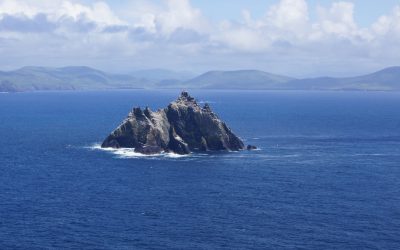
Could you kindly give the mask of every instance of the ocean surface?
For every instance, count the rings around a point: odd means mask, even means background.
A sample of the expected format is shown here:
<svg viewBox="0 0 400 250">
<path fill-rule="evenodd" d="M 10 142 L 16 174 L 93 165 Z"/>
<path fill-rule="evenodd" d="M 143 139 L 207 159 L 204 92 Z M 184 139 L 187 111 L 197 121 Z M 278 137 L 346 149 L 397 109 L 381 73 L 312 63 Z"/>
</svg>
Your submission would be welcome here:
<svg viewBox="0 0 400 250">
<path fill-rule="evenodd" d="M 199 102 L 209 102 L 212 108 L 246 143 L 258 146 L 261 150 L 210 154 L 197 154 L 181 157 L 175 155 L 141 156 L 128 150 L 108 151 L 99 149 L 99 144 L 126 116 L 134 105 L 150 106 L 153 110 L 164 107 L 179 95 L 179 91 L 153 91 L 136 90 L 100 92 L 49 92 L 0 94 L 0 249 L 400 249 L 400 93 L 374 92 L 299 92 L 259 91 L 191 91 Z"/>
</svg>

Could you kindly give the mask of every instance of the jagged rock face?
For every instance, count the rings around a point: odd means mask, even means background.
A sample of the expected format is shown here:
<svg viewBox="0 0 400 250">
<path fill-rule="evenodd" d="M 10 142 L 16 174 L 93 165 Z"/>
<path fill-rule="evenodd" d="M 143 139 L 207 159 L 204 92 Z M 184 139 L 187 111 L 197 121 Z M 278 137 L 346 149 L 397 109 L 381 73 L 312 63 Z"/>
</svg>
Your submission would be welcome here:
<svg viewBox="0 0 400 250">
<path fill-rule="evenodd" d="M 199 106 L 195 100 L 186 92 L 182 92 L 180 97 L 175 101 L 169 104 L 167 108 L 153 112 L 148 108 L 142 110 L 139 108 L 134 108 L 120 126 L 109 135 L 103 143 L 101 147 L 126 148 L 135 148 L 135 151 L 147 154 L 153 154 L 163 152 L 171 152 L 181 154 L 187 154 L 194 151 L 217 151 L 224 150 L 235 151 L 244 149 L 244 144 L 212 111 L 207 103 L 203 107 Z"/>
</svg>

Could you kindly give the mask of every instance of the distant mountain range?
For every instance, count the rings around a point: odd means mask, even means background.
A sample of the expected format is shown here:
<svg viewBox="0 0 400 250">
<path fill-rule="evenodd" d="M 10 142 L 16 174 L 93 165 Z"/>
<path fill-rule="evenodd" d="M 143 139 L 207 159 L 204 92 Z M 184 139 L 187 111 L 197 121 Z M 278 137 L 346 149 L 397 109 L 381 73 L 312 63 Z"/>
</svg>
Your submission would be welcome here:
<svg viewBox="0 0 400 250">
<path fill-rule="evenodd" d="M 145 88 L 150 89 L 160 88 L 199 89 L 242 89 L 255 90 L 259 89 L 270 90 L 359 90 L 382 91 L 400 91 L 400 67 L 390 67 L 374 73 L 362 76 L 338 78 L 328 77 L 297 79 L 256 70 L 218 71 L 212 71 L 196 76 L 189 72 L 178 72 L 160 69 L 136 71 L 126 74 L 112 74 L 84 66 L 73 66 L 60 68 L 40 67 L 25 67 L 12 71 L 0 71 L 0 92 L 40 91 L 47 90 L 92 90 Z"/>
<path fill-rule="evenodd" d="M 253 70 L 238 70 L 236 71 L 210 71 L 192 79 L 185 81 L 180 84 L 182 87 L 189 88 L 201 88 L 224 89 L 279 89 L 285 84 L 296 79 L 284 76 L 276 75 L 261 71 Z"/>
<path fill-rule="evenodd" d="M 194 73 L 186 71 L 175 71 L 163 69 L 149 69 L 145 70 L 142 70 L 134 71 L 129 75 L 132 75 L 138 78 L 149 79 L 147 80 L 158 81 L 166 81 L 170 80 L 179 81 L 183 81 L 189 79 L 190 79 L 196 76 Z"/>
<path fill-rule="evenodd" d="M 87 67 L 70 67 L 56 68 L 34 67 L 24 67 L 14 71 L 4 72 L 0 72 L 0 91 L 31 91 L 54 90 L 85 90 L 108 89 L 140 88 L 145 84 L 149 84 L 143 79 L 138 79 L 129 75 L 118 75 L 108 74 L 99 70 L 94 69 Z"/>
<path fill-rule="evenodd" d="M 400 90 L 400 67 L 391 67 L 369 74 L 355 77 L 337 78 L 325 77 L 306 79 L 297 80 L 289 83 L 293 89 L 300 85 L 303 89 L 340 90 L 371 90 L 396 91 Z"/>
<path fill-rule="evenodd" d="M 297 79 L 285 76 L 271 74 L 261 71 L 251 70 L 229 71 L 211 71 L 194 78 L 181 83 L 180 86 L 188 88 L 200 88 L 223 89 L 258 89 L 281 90 L 366 90 L 377 91 L 381 90 L 390 91 L 395 91 L 400 90 L 400 67 L 390 67 L 374 73 L 362 76 L 338 78 L 328 77 Z"/>
</svg>

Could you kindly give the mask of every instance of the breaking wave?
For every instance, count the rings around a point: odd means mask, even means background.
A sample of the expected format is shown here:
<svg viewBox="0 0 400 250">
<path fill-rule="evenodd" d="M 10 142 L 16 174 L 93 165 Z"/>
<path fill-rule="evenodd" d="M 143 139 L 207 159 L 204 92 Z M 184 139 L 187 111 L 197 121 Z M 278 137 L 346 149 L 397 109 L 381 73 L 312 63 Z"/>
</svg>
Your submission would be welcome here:
<svg viewBox="0 0 400 250">
<path fill-rule="evenodd" d="M 103 151 L 111 153 L 115 155 L 119 158 L 153 158 L 157 157 L 174 158 L 178 158 L 187 157 L 191 155 L 182 155 L 174 153 L 165 153 L 165 152 L 157 154 L 148 155 L 140 153 L 134 151 L 134 148 L 118 148 L 120 149 L 112 148 L 103 148 L 102 149 L 101 144 L 94 144 L 91 146 L 85 148 L 87 148 L 91 150 L 102 151 Z"/>
<path fill-rule="evenodd" d="M 205 100 L 201 100 L 197 102 L 200 104 L 206 104 L 204 103 L 213 104 L 217 102 L 213 101 Z"/>
</svg>

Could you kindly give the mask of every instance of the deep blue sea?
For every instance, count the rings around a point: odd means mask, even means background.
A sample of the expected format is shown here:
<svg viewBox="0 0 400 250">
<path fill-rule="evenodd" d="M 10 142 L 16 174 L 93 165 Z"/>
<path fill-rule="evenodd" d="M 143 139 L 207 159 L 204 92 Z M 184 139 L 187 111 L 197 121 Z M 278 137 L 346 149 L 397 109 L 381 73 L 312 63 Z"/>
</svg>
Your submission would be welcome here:
<svg viewBox="0 0 400 250">
<path fill-rule="evenodd" d="M 214 111 L 247 143 L 257 145 L 261 150 L 178 157 L 171 155 L 144 157 L 125 151 L 103 151 L 97 148 L 100 142 L 124 119 L 134 105 L 149 106 L 153 109 L 162 108 L 179 95 L 179 91 L 156 91 L 135 90 L 100 92 L 49 92 L 0 94 L 0 249 L 400 249 L 400 93 L 374 92 L 300 92 L 260 91 L 191 91 L 199 102 L 209 102 Z"/>
</svg>

